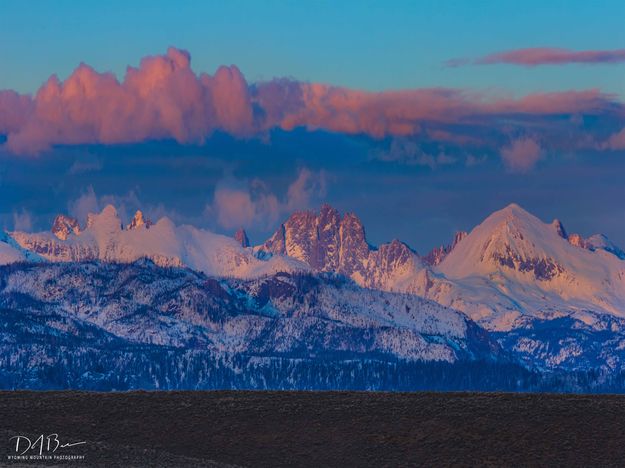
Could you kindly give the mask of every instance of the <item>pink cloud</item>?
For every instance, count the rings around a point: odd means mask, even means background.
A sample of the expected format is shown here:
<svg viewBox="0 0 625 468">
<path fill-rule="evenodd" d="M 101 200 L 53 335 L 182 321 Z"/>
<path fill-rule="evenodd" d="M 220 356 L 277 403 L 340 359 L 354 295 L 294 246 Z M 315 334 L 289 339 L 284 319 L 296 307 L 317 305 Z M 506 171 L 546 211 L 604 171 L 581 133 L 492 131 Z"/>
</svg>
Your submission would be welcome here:
<svg viewBox="0 0 625 468">
<path fill-rule="evenodd" d="M 306 168 L 303 168 L 299 171 L 298 176 L 294 182 L 289 185 L 287 192 L 287 197 L 285 205 L 285 212 L 289 212 L 306 208 L 310 206 L 312 200 L 321 200 L 325 198 L 327 191 L 327 176 L 325 171 L 314 172 Z"/>
<path fill-rule="evenodd" d="M 252 113 L 251 104 L 247 95 L 247 84 L 236 67 L 221 67 L 214 77 L 204 74 L 198 76 L 190 69 L 190 55 L 186 52 L 171 47 L 165 56 L 145 57 L 138 68 L 129 67 L 123 82 L 119 82 L 111 73 L 99 73 L 83 63 L 62 83 L 53 75 L 39 90 L 30 105 L 20 104 L 20 111 L 6 117 L 4 109 L 17 100 L 16 96 L 0 93 L 0 129 L 5 129 L 8 134 L 8 149 L 18 153 L 37 153 L 55 144 L 112 143 L 135 142 L 150 139 L 172 138 L 181 143 L 200 143 L 218 127 L 237 134 L 251 131 Z M 28 98 L 21 96 L 21 100 L 28 102 Z"/>
<path fill-rule="evenodd" d="M 507 168 L 512 172 L 516 172 L 523 173 L 527 172 L 534 167 L 537 162 L 541 159 L 543 153 L 541 147 L 534 139 L 528 138 L 521 138 L 512 141 L 508 146 L 504 147 L 501 151 L 501 156 Z"/>
<path fill-rule="evenodd" d="M 312 203 L 320 201 L 325 197 L 327 186 L 327 177 L 325 171 L 315 172 L 303 167 L 299 172 L 297 177 L 289 186 L 285 197 L 280 198 L 269 190 L 268 186 L 262 181 L 258 179 L 253 179 L 248 182 L 231 179 L 222 180 L 216 187 L 213 202 L 206 207 L 205 214 L 210 217 L 214 217 L 217 224 L 226 229 L 235 229 L 241 227 L 260 226 L 266 228 L 273 226 L 283 215 L 289 214 L 295 210 L 309 208 Z"/>
<path fill-rule="evenodd" d="M 101 203 L 92 186 L 89 186 L 79 197 L 74 200 L 70 200 L 68 203 L 68 207 L 69 213 L 77 219 L 80 223 L 85 224 L 88 214 L 100 212 L 101 208 Z"/>
<path fill-rule="evenodd" d="M 4 91 L 0 91 L 0 134 L 10 134 L 18 131 L 25 125 L 29 118 L 33 108 L 33 102 L 29 96 L 21 95 L 13 91 L 8 90 Z"/>
<path fill-rule="evenodd" d="M 512 50 L 494 53 L 474 60 L 468 59 L 452 59 L 445 63 L 449 66 L 454 67 L 472 64 L 482 65 L 497 64 L 511 64 L 530 67 L 542 65 L 585 64 L 594 64 L 625 63 L 625 49 L 577 51 L 559 48 L 538 47 Z"/>
<path fill-rule="evenodd" d="M 504 134 L 502 127 L 510 125 L 509 115 L 521 115 L 531 120 L 532 131 L 553 134 L 552 124 L 545 121 L 550 116 L 570 116 L 569 127 L 577 114 L 603 116 L 623 120 L 625 108 L 615 97 L 596 90 L 537 93 L 518 98 L 487 95 L 455 89 L 436 88 L 378 92 L 370 92 L 320 84 L 281 79 L 249 85 L 236 66 L 220 67 L 214 75 L 196 74 L 191 68 L 191 57 L 186 51 L 170 48 L 165 55 L 144 57 L 138 67 L 129 67 L 121 82 L 113 74 L 97 72 L 83 63 L 63 82 L 53 75 L 32 98 L 9 91 L 0 92 L 0 133 L 7 136 L 6 148 L 15 153 L 39 153 L 55 145 L 132 143 L 156 139 L 172 139 L 184 144 L 200 144 L 217 129 L 239 137 L 259 136 L 274 128 L 289 130 L 300 127 L 350 134 L 364 134 L 375 138 L 423 136 L 449 144 L 497 147 L 492 135 L 469 134 L 477 127 Z M 566 138 L 563 145 L 575 146 L 576 139 Z M 461 130 L 469 123 L 470 129 Z"/>
<path fill-rule="evenodd" d="M 226 187 L 216 187 L 213 205 L 216 211 L 218 224 L 227 229 L 232 229 L 244 226 L 251 226 L 257 215 L 257 211 L 255 203 L 253 202 L 249 191 L 242 189 L 237 189 Z"/>
</svg>

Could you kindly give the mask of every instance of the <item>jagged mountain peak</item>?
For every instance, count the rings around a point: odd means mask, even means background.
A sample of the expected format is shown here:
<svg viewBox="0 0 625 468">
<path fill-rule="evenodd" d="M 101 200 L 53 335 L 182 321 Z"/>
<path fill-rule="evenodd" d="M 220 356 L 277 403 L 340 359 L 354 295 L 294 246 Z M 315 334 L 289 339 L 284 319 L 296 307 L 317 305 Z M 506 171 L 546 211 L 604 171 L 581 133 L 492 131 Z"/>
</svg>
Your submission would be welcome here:
<svg viewBox="0 0 625 468">
<path fill-rule="evenodd" d="M 439 265 L 448 254 L 455 248 L 457 244 L 465 238 L 469 234 L 465 231 L 457 231 L 455 234 L 451 244 L 445 245 L 441 245 L 432 249 L 423 259 L 427 264 L 434 266 Z"/>
<path fill-rule="evenodd" d="M 144 227 L 148 229 L 154 224 L 148 219 L 144 218 L 143 212 L 141 210 L 137 210 L 133 218 L 130 223 L 127 227 L 128 230 L 133 230 L 138 229 Z"/>
<path fill-rule="evenodd" d="M 568 234 L 560 220 L 554 218 L 552 224 L 559 236 L 568 241 L 572 245 L 576 247 L 592 251 L 602 250 L 611 254 L 622 260 L 625 260 L 625 251 L 608 239 L 607 235 L 601 234 L 594 234 L 586 238 L 577 233 Z"/>
<path fill-rule="evenodd" d="M 570 245 L 590 251 L 602 250 L 610 253 L 621 259 L 625 259 L 625 252 L 613 243 L 603 234 L 595 234 L 587 238 L 577 233 L 569 234 L 560 220 L 555 218 L 549 226 L 532 214 L 523 209 L 518 205 L 513 203 L 502 209 L 491 214 L 481 225 L 496 226 L 495 232 L 505 235 L 514 237 L 532 235 L 532 244 L 544 244 L 544 239 L 553 237 L 553 231 L 561 239 L 567 241 Z"/>
<path fill-rule="evenodd" d="M 338 273 L 350 277 L 360 285 L 388 289 L 393 289 L 400 278 L 405 282 L 409 282 L 413 275 L 423 269 L 423 265 L 414 251 L 406 244 L 397 240 L 377 247 L 371 246 L 367 241 L 364 225 L 356 214 L 349 212 L 341 215 L 338 210 L 327 204 L 323 204 L 318 212 L 308 211 L 297 212 L 290 216 L 265 243 L 255 248 L 258 253 L 288 256 L 306 263 L 315 271 Z"/>
<path fill-rule="evenodd" d="M 297 258 L 308 263 L 315 269 L 325 271 L 332 271 L 339 267 L 341 253 L 350 254 L 354 250 L 369 250 L 366 242 L 364 228 L 359 218 L 354 213 L 345 213 L 342 217 L 337 209 L 328 204 L 323 204 L 317 212 L 309 210 L 294 212 L 276 231 L 273 236 L 257 249 L 274 254 L 285 255 Z M 341 247 L 349 245 L 350 249 L 341 251 Z"/>
<path fill-rule="evenodd" d="M 57 238 L 62 240 L 66 240 L 70 234 L 80 235 L 81 231 L 78 221 L 74 218 L 63 214 L 60 214 L 55 217 L 51 230 L 51 231 Z"/>
</svg>

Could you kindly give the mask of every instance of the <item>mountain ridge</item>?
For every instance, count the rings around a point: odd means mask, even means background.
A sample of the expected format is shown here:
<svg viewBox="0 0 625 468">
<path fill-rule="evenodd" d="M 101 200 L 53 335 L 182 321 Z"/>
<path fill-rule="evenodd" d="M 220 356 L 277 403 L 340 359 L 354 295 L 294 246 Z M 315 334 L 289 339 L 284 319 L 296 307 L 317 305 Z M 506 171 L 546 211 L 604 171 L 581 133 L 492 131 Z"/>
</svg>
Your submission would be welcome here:
<svg viewBox="0 0 625 468">
<path fill-rule="evenodd" d="M 619 255 L 620 250 L 604 236 L 596 235 L 581 243 L 575 235 L 569 235 L 560 220 L 545 223 L 513 203 L 493 213 L 468 233 L 458 233 L 451 244 L 422 258 L 405 243 L 396 240 L 374 247 L 367 241 L 364 225 L 354 213 L 341 214 L 327 203 L 317 211 L 296 211 L 262 244 L 250 247 L 245 231 L 241 230 L 230 238 L 186 225 L 176 226 L 166 217 L 151 224 L 139 210 L 125 230 L 115 208 L 109 204 L 99 213 L 89 215 L 83 230 L 74 219 L 61 215 L 54 219 L 52 232 L 31 234 L 22 232 L 4 233 L 0 243 L 0 263 L 20 261 L 75 261 L 94 260 L 130 262 L 146 256 L 160 266 L 185 266 L 214 276 L 252 278 L 279 272 L 307 271 L 345 275 L 361 287 L 414 294 L 462 311 L 486 328 L 494 330 L 510 329 L 523 324 L 523 317 L 543 319 L 572 315 L 586 323 L 601 322 L 597 317 L 606 314 L 620 317 L 625 315 L 625 264 Z"/>
<path fill-rule="evenodd" d="M 1 362 L 30 362 L 35 369 L 45 367 L 26 342 L 62 370 L 65 380 L 83 388 L 132 388 L 146 384 L 145 377 L 162 385 L 190 385 L 199 378 L 208 389 L 217 384 L 205 376 L 219 374 L 222 384 L 265 388 L 257 379 L 277 378 L 275 385 L 299 385 L 314 381 L 313 370 L 338 373 L 323 385 L 356 385 L 353 375 L 374 375 L 393 380 L 393 363 L 401 362 L 418 375 L 441 368 L 413 363 L 447 363 L 452 376 L 477 360 L 503 367 L 514 376 L 598 372 L 593 385 L 602 385 L 625 372 L 625 264 L 609 241 L 597 236 L 593 245 L 578 242 L 558 220 L 546 223 L 514 204 L 493 213 L 468 233 L 458 235 L 429 262 L 398 239 L 375 247 L 367 241 L 364 225 L 354 213 L 343 214 L 326 204 L 317 212 L 296 212 L 264 243 L 251 247 L 243 229 L 230 238 L 163 218 L 152 224 L 138 211 L 125 229 L 113 205 L 88 216 L 85 228 L 67 216 L 56 217 L 50 232 L 30 234 L 23 232 L 0 232 L 0 272 L 0 329 L 6 331 L 0 355 Z M 86 373 L 75 376 L 49 342 L 65 345 L 77 363 L 82 361 Z M 154 374 L 149 359 L 165 359 L 169 378 Z M 101 376 L 91 370 L 93 365 L 116 369 L 127 380 L 122 382 L 111 373 Z M 118 369 L 127 358 L 137 367 L 136 375 Z M 179 366 L 203 369 L 192 380 Z M 30 378 L 14 368 L 10 383 Z"/>
</svg>

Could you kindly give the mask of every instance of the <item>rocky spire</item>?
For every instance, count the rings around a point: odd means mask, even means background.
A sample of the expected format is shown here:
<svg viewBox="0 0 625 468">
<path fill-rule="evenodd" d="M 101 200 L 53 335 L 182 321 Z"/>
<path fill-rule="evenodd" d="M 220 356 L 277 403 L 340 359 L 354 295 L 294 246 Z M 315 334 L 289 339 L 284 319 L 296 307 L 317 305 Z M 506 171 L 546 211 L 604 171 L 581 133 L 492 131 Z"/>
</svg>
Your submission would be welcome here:
<svg viewBox="0 0 625 468">
<path fill-rule="evenodd" d="M 137 210 L 131 222 L 126 229 L 131 230 L 137 229 L 143 226 L 147 229 L 153 224 L 150 220 L 145 219 L 141 210 Z"/>
<path fill-rule="evenodd" d="M 244 248 L 246 248 L 250 246 L 249 238 L 248 237 L 245 230 L 241 228 L 235 232 L 234 239 Z"/>
<path fill-rule="evenodd" d="M 465 238 L 469 234 L 465 231 L 459 231 L 455 233 L 454 238 L 451 244 L 445 246 L 443 245 L 434 248 L 423 258 L 425 262 L 429 264 L 434 266 L 440 264 L 443 260 L 456 246 L 459 242 Z"/>
<path fill-rule="evenodd" d="M 55 217 L 51 230 L 51 231 L 58 239 L 62 240 L 66 240 L 70 234 L 80 234 L 80 227 L 76 219 L 62 214 L 60 214 Z"/>
</svg>

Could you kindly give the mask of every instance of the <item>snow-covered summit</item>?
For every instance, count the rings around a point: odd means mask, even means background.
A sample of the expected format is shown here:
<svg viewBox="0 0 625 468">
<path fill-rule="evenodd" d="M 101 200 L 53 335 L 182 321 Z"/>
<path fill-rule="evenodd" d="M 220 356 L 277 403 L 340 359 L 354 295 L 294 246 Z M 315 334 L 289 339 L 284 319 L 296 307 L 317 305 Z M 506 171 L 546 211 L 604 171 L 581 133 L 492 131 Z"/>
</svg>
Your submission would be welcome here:
<svg viewBox="0 0 625 468">
<path fill-rule="evenodd" d="M 554 229 L 514 203 L 493 213 L 470 233 L 440 264 L 440 270 L 449 278 L 461 278 L 478 274 L 483 275 L 502 271 L 519 273 L 520 277 L 530 276 L 532 280 L 547 280 L 563 272 L 562 262 L 573 255 L 569 244 Z"/>
<path fill-rule="evenodd" d="M 514 203 L 492 214 L 473 230 L 441 263 L 438 269 L 448 282 L 446 287 L 427 295 L 440 302 L 464 310 L 472 317 L 494 328 L 511 326 L 513 321 L 523 315 L 544 317 L 560 314 L 606 313 L 625 317 L 625 263 L 616 256 L 603 250 L 590 250 L 577 247 L 570 242 L 561 223 L 546 224 Z"/>
</svg>

